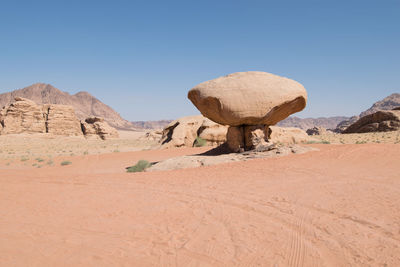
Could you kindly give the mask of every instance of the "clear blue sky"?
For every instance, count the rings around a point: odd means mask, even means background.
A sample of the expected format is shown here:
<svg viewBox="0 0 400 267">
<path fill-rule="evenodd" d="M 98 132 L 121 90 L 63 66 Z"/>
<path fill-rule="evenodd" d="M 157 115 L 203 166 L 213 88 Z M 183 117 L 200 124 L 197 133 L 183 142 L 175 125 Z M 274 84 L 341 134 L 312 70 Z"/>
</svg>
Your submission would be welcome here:
<svg viewBox="0 0 400 267">
<path fill-rule="evenodd" d="M 0 4 L 0 93 L 27 86 L 36 82 L 50 83 L 60 89 L 69 92 L 88 91 L 115 109 L 127 120 L 149 120 L 174 118 L 198 113 L 186 96 L 189 89 L 201 82 L 234 72 L 254 70 L 269 72 L 294 79 L 302 83 L 308 91 L 309 101 L 305 110 L 297 115 L 301 117 L 313 117 L 357 114 L 368 107 L 374 102 L 394 92 L 400 92 L 400 1 L 381 0 L 371 1 L 336 0 L 294 1 L 220 1 L 216 0 L 189 1 L 73 1 L 12 1 L 2 0 Z"/>
</svg>

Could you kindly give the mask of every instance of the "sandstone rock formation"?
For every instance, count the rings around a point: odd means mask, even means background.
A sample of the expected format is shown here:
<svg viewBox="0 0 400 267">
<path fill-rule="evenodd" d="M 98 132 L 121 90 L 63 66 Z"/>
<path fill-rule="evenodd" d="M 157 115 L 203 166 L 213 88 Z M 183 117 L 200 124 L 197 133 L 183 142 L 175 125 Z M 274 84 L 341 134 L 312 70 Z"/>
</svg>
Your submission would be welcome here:
<svg viewBox="0 0 400 267">
<path fill-rule="evenodd" d="M 352 116 L 352 117 L 339 123 L 335 129 L 333 131 L 337 133 L 343 133 L 347 128 L 358 120 L 359 120 L 360 117 L 358 116 Z"/>
<path fill-rule="evenodd" d="M 46 132 L 51 134 L 58 135 L 74 136 L 78 136 L 82 135 L 81 125 L 74 111 L 73 107 L 65 105 L 42 105 L 45 112 L 46 120 L 46 127 L 47 131 Z"/>
<path fill-rule="evenodd" d="M 301 129 L 293 127 L 286 127 L 270 126 L 269 129 L 270 129 L 269 134 L 269 141 L 273 143 L 291 144 L 295 144 L 306 143 L 313 140 L 313 139 L 308 136 L 306 132 Z"/>
<path fill-rule="evenodd" d="M 33 101 L 37 104 L 47 104 L 68 105 L 73 107 L 77 116 L 81 120 L 95 116 L 104 118 L 105 121 L 113 127 L 123 129 L 131 129 L 135 127 L 129 122 L 125 120 L 115 111 L 87 92 L 79 92 L 73 95 L 71 95 L 56 88 L 49 84 L 41 83 L 37 83 L 30 86 L 10 92 L 0 94 L 0 108 L 10 104 L 13 102 L 15 97 L 20 97 L 29 99 Z"/>
<path fill-rule="evenodd" d="M 197 131 L 197 135 L 202 139 L 206 141 L 208 146 L 209 145 L 213 146 L 215 145 L 219 145 L 225 142 L 227 133 L 228 127 L 214 122 L 210 120 L 207 118 L 203 117 L 203 121 L 201 125 Z"/>
<path fill-rule="evenodd" d="M 14 102 L 0 110 L 0 134 L 36 133 L 47 133 L 55 135 L 76 136 L 81 136 L 84 134 L 88 136 L 93 135 L 97 135 L 103 139 L 115 137 L 118 137 L 118 132 L 107 124 L 102 118 L 88 118 L 82 126 L 75 113 L 73 107 L 65 105 L 56 105 L 52 104 L 38 105 L 34 102 L 28 99 L 16 97 Z M 85 129 L 85 133 L 83 133 L 83 129 Z"/>
<path fill-rule="evenodd" d="M 195 116 L 189 116 L 178 119 L 170 123 L 163 131 L 161 140 L 161 144 L 163 148 L 188 146 L 192 147 L 197 137 L 204 139 L 207 143 L 207 145 L 217 145 L 221 144 L 226 141 L 226 137 L 227 127 L 213 122 L 206 118 L 201 115 Z"/>
<path fill-rule="evenodd" d="M 263 72 L 239 72 L 201 83 L 189 91 L 188 97 L 204 116 L 217 123 L 230 126 L 227 133 L 227 145 L 230 150 L 234 152 L 239 152 L 245 150 L 250 150 L 265 145 L 268 141 L 269 126 L 273 125 L 294 113 L 300 111 L 305 107 L 307 99 L 307 95 L 306 91 L 302 85 L 295 81 L 275 75 Z"/>
<path fill-rule="evenodd" d="M 145 170 L 146 172 L 159 171 L 173 170 L 178 169 L 193 168 L 205 166 L 210 166 L 224 163 L 240 161 L 246 161 L 258 158 L 264 158 L 279 157 L 291 154 L 300 154 L 305 153 L 310 151 L 314 151 L 319 150 L 315 148 L 295 145 L 282 146 L 270 145 L 267 150 L 260 151 L 254 150 L 241 153 L 219 154 L 211 156 L 202 154 L 198 155 L 182 156 L 163 160 L 154 164 L 150 167 Z"/>
<path fill-rule="evenodd" d="M 204 116 L 220 124 L 233 126 L 246 125 L 273 125 L 289 116 L 289 115 L 302 110 L 306 106 L 307 95 L 303 86 L 299 83 L 295 81 L 275 75 L 263 72 L 238 72 L 199 84 L 189 91 L 188 97 Z"/>
<path fill-rule="evenodd" d="M 161 143 L 163 148 L 178 147 L 186 146 L 192 147 L 197 136 L 207 141 L 207 145 L 215 146 L 216 145 L 221 145 L 225 143 L 230 152 L 242 152 L 246 150 L 254 149 L 260 146 L 265 146 L 274 143 L 292 144 L 305 143 L 312 140 L 303 130 L 297 128 L 289 127 L 285 128 L 276 126 L 268 126 L 264 125 L 252 126 L 229 127 L 215 123 L 200 115 L 194 116 L 184 117 L 174 121 L 162 131 Z M 146 138 L 153 138 L 150 132 Z"/>
<path fill-rule="evenodd" d="M 106 122 L 105 122 L 103 118 L 97 117 L 92 117 L 85 119 L 85 121 L 81 121 L 81 125 L 80 125 L 84 135 L 87 137 L 97 136 L 104 140 L 112 138 L 116 138 L 120 137 L 116 129 L 112 127 Z"/>
<path fill-rule="evenodd" d="M 392 110 L 388 111 L 379 111 L 362 117 L 357 121 L 348 127 L 342 133 L 357 133 L 376 132 L 380 132 L 393 131 L 400 130 L 400 110 Z"/>
<path fill-rule="evenodd" d="M 259 125 L 255 126 L 249 126 L 233 127 L 229 127 L 227 136 L 227 140 L 226 144 L 230 152 L 241 152 L 249 150 L 253 150 L 258 148 L 267 146 L 271 144 L 281 143 L 286 145 L 293 144 L 305 143 L 311 140 L 307 133 L 301 129 L 292 127 L 282 127 L 274 126 Z"/>
<path fill-rule="evenodd" d="M 3 134 L 16 134 L 25 132 L 28 133 L 46 133 L 46 118 L 42 106 L 36 105 L 33 101 L 26 99 L 16 97 L 15 102 L 3 108 L 0 112 L 0 124 L 2 125 L 0 133 Z"/>
<path fill-rule="evenodd" d="M 178 119 L 170 123 L 163 131 L 161 142 L 163 148 L 177 147 L 188 146 L 192 146 L 197 136 L 197 132 L 203 121 L 204 117 L 200 115 L 196 116 L 189 116 Z"/>
<path fill-rule="evenodd" d="M 319 135 L 326 134 L 327 132 L 327 130 L 325 128 L 321 127 L 312 127 L 314 128 L 307 129 L 306 133 L 309 135 Z"/>
</svg>

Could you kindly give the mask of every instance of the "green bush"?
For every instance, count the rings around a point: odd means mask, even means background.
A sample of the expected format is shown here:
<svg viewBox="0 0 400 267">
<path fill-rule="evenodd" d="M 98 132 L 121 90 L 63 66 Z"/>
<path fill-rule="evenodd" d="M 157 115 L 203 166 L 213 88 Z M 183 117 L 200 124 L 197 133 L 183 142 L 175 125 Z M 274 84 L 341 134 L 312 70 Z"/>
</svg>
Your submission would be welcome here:
<svg viewBox="0 0 400 267">
<path fill-rule="evenodd" d="M 207 141 L 199 137 L 196 137 L 196 138 L 193 145 L 195 147 L 203 147 L 207 145 Z"/>
<path fill-rule="evenodd" d="M 147 168 L 151 166 L 151 163 L 145 160 L 140 160 L 135 164 L 137 165 L 132 166 L 128 168 L 127 167 L 127 172 L 141 172 L 145 170 Z"/>
<path fill-rule="evenodd" d="M 61 166 L 71 165 L 73 163 L 70 161 L 63 161 L 62 163 L 61 161 Z"/>
<path fill-rule="evenodd" d="M 45 160 L 41 158 L 36 158 L 36 161 L 41 162 L 43 162 Z"/>
</svg>

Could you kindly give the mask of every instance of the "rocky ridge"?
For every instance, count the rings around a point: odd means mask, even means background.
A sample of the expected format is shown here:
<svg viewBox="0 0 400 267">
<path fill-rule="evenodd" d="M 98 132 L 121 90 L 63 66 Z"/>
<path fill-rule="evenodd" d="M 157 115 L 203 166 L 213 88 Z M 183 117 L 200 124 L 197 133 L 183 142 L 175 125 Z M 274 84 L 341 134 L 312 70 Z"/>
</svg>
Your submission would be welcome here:
<svg viewBox="0 0 400 267">
<path fill-rule="evenodd" d="M 54 135 L 75 136 L 87 136 L 96 135 L 103 139 L 110 138 L 114 138 L 118 137 L 118 133 L 115 129 L 111 127 L 101 118 L 96 117 L 88 119 L 84 122 L 79 121 L 72 106 L 51 104 L 37 105 L 34 101 L 16 96 L 15 101 L 0 110 L 0 134 L 40 133 L 46 133 Z"/>
<path fill-rule="evenodd" d="M 87 92 L 79 92 L 73 95 L 62 91 L 49 84 L 41 83 L 37 83 L 30 86 L 10 92 L 0 94 L 0 108 L 10 104 L 14 101 L 15 97 L 20 97 L 32 100 L 33 101 L 38 104 L 52 104 L 72 106 L 74 108 L 76 115 L 80 120 L 84 120 L 89 117 L 102 117 L 112 127 L 120 129 L 135 129 L 131 122 L 125 120 L 114 110 Z"/>
</svg>

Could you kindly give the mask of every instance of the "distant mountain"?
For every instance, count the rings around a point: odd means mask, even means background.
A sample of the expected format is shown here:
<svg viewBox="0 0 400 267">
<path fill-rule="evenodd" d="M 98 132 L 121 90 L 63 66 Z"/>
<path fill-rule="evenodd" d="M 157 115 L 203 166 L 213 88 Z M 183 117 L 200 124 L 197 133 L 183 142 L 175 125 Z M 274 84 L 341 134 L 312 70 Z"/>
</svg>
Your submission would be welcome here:
<svg viewBox="0 0 400 267">
<path fill-rule="evenodd" d="M 337 125 L 341 122 L 349 119 L 349 117 L 342 116 L 332 117 L 309 118 L 306 118 L 302 119 L 294 116 L 291 116 L 284 120 L 279 122 L 277 125 L 283 127 L 296 127 L 305 130 L 315 127 L 323 127 L 327 129 L 335 129 Z"/>
<path fill-rule="evenodd" d="M 376 112 L 380 110 L 391 110 L 397 107 L 400 107 L 400 94 L 398 93 L 394 93 L 389 96 L 381 100 L 376 102 L 368 109 L 360 114 L 360 117 L 362 117 Z"/>
<path fill-rule="evenodd" d="M 38 104 L 60 104 L 73 106 L 76 114 L 79 119 L 84 119 L 91 116 L 96 116 L 101 117 L 112 126 L 118 129 L 134 129 L 132 123 L 124 119 L 114 110 L 87 92 L 79 92 L 73 95 L 71 95 L 56 88 L 49 84 L 41 83 L 37 83 L 25 88 L 6 93 L 0 94 L 0 108 L 13 102 L 14 98 L 18 96 L 32 100 Z"/>
<path fill-rule="evenodd" d="M 316 126 L 323 127 L 327 129 L 336 129 L 337 132 L 340 132 L 356 121 L 361 117 L 374 113 L 380 110 L 390 110 L 397 107 L 400 107 L 400 93 L 395 93 L 373 104 L 368 110 L 361 112 L 359 116 L 346 117 L 342 116 L 323 118 L 307 118 L 303 119 L 296 117 L 292 116 L 278 123 L 279 126 L 286 127 L 296 127 L 305 130 Z"/>
<path fill-rule="evenodd" d="M 135 128 L 148 129 L 162 129 L 166 127 L 172 120 L 160 120 L 156 121 L 135 121 L 131 122 Z"/>
</svg>

